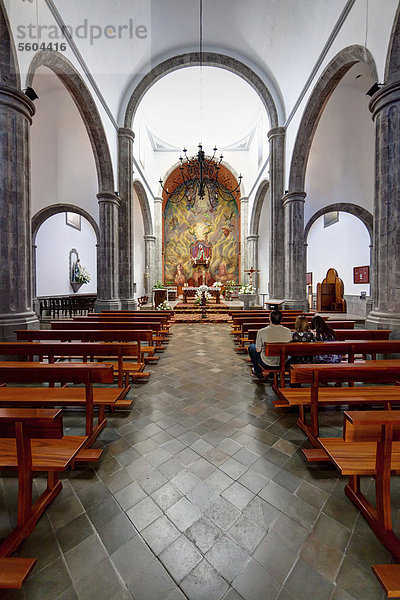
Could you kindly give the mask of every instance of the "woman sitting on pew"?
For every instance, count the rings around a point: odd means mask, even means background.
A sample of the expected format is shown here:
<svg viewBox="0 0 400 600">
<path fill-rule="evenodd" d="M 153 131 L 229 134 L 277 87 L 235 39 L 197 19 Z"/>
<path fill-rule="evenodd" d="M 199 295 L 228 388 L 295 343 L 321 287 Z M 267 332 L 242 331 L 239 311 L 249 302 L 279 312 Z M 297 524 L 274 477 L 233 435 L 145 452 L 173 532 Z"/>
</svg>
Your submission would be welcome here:
<svg viewBox="0 0 400 600">
<path fill-rule="evenodd" d="M 292 342 L 310 342 L 315 341 L 314 335 L 310 328 L 307 317 L 303 315 L 299 315 L 296 319 L 295 324 L 295 330 L 292 335 Z M 308 364 L 313 362 L 313 356 L 290 356 L 286 362 L 287 369 L 292 364 Z"/>
<path fill-rule="evenodd" d="M 336 340 L 336 336 L 334 331 L 324 320 L 321 316 L 315 315 L 312 320 L 311 323 L 312 330 L 313 328 L 315 332 L 315 340 L 319 342 L 324 341 L 332 341 Z M 340 363 L 342 359 L 342 354 L 329 354 L 327 355 L 318 355 L 313 357 L 313 363 Z"/>
</svg>

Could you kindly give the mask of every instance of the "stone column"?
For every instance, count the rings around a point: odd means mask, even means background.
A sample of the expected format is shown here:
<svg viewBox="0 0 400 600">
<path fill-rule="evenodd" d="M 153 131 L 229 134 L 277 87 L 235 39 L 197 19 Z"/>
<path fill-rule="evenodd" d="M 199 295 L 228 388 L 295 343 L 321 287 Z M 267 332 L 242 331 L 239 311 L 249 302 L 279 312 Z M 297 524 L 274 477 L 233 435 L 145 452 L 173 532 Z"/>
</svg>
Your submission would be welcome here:
<svg viewBox="0 0 400 600">
<path fill-rule="evenodd" d="M 270 183 L 269 187 L 270 191 L 270 253 L 269 276 L 269 294 L 271 298 L 284 298 L 284 239 L 283 235 L 284 223 L 282 203 L 282 198 L 284 189 L 285 133 L 285 127 L 275 127 L 268 132 L 268 137 L 270 145 Z"/>
<path fill-rule="evenodd" d="M 127 310 L 133 310 L 137 309 L 137 303 L 134 297 L 135 289 L 134 256 L 134 238 L 133 207 L 133 145 L 135 136 L 133 131 L 128 128 L 119 128 L 118 133 L 118 180 L 120 200 L 119 220 L 118 224 L 119 234 L 119 296 L 121 304 L 121 308 Z"/>
<path fill-rule="evenodd" d="M 155 271 L 154 267 L 155 261 L 156 236 L 152 235 L 144 235 L 145 249 L 145 274 L 146 278 L 145 287 L 145 292 L 147 296 L 151 299 L 152 293 L 153 288 L 156 281 L 155 276 Z"/>
<path fill-rule="evenodd" d="M 247 268 L 249 269 L 253 268 L 258 270 L 258 245 L 259 235 L 253 234 L 247 235 Z M 259 285 L 259 280 L 258 273 L 253 275 L 253 283 L 255 288 L 258 289 Z"/>
<path fill-rule="evenodd" d="M 0 274 L 0 340 L 6 341 L 15 339 L 14 329 L 37 328 L 39 324 L 37 317 L 32 308 L 32 253 L 30 199 L 30 155 L 29 132 L 35 110 L 33 103 L 21 91 L 0 83 L 0 249 L 1 253 Z"/>
<path fill-rule="evenodd" d="M 374 209 L 374 233 L 373 252 L 374 256 L 373 267 L 372 293 L 373 307 L 367 319 L 367 325 L 372 328 L 391 329 L 393 339 L 400 339 L 400 191 L 400 80 L 394 81 L 393 72 L 392 77 L 372 98 L 370 102 L 370 107 L 376 126 L 375 192 Z M 400 79 L 400 72 L 397 70 L 397 79 Z"/>
<path fill-rule="evenodd" d="M 163 201 L 161 197 L 154 197 L 154 231 L 156 239 L 155 242 L 155 255 L 153 265 L 153 271 L 154 275 L 153 281 L 163 281 L 163 237 L 162 232 L 163 222 L 162 213 L 163 209 L 162 207 Z"/>
<path fill-rule="evenodd" d="M 248 232 L 248 213 L 249 201 L 247 197 L 242 197 L 240 200 L 240 264 L 240 283 L 244 285 L 247 283 L 247 274 L 243 271 L 247 270 L 248 260 L 247 244 Z"/>
<path fill-rule="evenodd" d="M 119 282 L 118 243 L 118 216 L 120 205 L 120 200 L 113 192 L 102 192 L 97 195 L 99 203 L 99 218 L 100 240 L 98 251 L 98 261 L 97 259 L 98 271 L 97 275 L 98 281 L 98 293 L 95 308 L 96 311 L 107 310 L 119 310 L 121 306 L 118 298 Z"/>
<path fill-rule="evenodd" d="M 283 197 L 282 202 L 284 214 L 284 243 L 285 251 L 284 274 L 285 287 L 283 296 L 286 300 L 285 307 L 290 308 L 305 310 L 308 305 L 306 297 L 306 249 L 304 237 L 304 205 L 306 194 L 305 192 L 289 192 Z"/>
</svg>

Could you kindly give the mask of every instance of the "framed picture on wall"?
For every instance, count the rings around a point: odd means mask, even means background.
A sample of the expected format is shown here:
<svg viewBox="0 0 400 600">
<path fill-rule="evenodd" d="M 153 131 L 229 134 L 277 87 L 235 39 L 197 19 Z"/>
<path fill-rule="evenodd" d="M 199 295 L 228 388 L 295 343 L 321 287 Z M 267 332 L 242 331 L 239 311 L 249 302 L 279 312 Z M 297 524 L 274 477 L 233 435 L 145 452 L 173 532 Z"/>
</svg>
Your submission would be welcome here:
<svg viewBox="0 0 400 600">
<path fill-rule="evenodd" d="M 353 283 L 357 284 L 360 283 L 369 283 L 369 266 L 361 266 L 357 267 L 353 267 Z"/>
<path fill-rule="evenodd" d="M 81 215 L 71 212 L 66 212 L 66 225 L 67 225 L 76 229 L 80 231 L 81 229 Z"/>
<path fill-rule="evenodd" d="M 326 228 L 338 222 L 339 220 L 339 211 L 330 211 L 332 212 L 325 213 L 324 216 L 324 228 Z"/>
</svg>

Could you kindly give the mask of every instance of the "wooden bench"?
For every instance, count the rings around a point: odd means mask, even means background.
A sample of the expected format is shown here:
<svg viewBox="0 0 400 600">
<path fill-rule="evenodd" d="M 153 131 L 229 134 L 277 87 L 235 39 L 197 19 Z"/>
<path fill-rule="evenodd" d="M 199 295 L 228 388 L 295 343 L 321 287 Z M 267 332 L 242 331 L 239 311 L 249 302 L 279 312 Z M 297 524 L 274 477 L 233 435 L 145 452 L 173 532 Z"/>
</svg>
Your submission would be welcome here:
<svg viewBox="0 0 400 600">
<path fill-rule="evenodd" d="M 118 321 L 114 322 L 95 320 L 93 321 L 55 321 L 51 323 L 51 328 L 57 330 L 114 330 L 137 331 L 148 330 L 153 332 L 153 339 L 156 343 L 157 349 L 160 350 L 165 349 L 162 345 L 166 340 L 165 336 L 159 335 L 163 325 L 159 322 L 122 322 Z"/>
<path fill-rule="evenodd" d="M 400 441 L 394 441 L 394 430 L 400 431 L 400 411 L 389 411 L 359 411 L 345 413 L 345 419 L 356 429 L 373 426 L 379 430 L 367 441 L 355 441 L 346 439 L 326 438 L 319 438 L 319 442 L 341 474 L 349 476 L 349 481 L 345 488 L 345 493 L 349 498 L 359 509 L 379 540 L 391 553 L 396 561 L 400 562 L 400 540 L 394 533 L 392 527 L 390 489 L 390 474 L 400 474 Z M 376 507 L 372 506 L 361 490 L 360 477 L 364 475 L 375 478 Z"/>
<path fill-rule="evenodd" d="M 382 586 L 385 590 L 389 598 L 400 598 L 400 564 L 390 564 L 388 565 L 372 565 L 372 568 L 375 574 Z"/>
<path fill-rule="evenodd" d="M 34 356 L 38 356 L 41 361 L 45 356 L 50 364 L 58 360 L 70 357 L 76 358 L 86 362 L 90 360 L 101 358 L 103 362 L 112 363 L 118 379 L 118 386 L 122 388 L 124 384 L 124 380 L 127 373 L 132 372 L 148 378 L 150 374 L 142 373 L 145 366 L 142 361 L 140 341 L 122 344 L 121 343 L 81 342 L 64 342 L 56 341 L 26 342 L 19 341 L 7 343 L 0 342 L 0 356 L 23 356 L 32 361 Z M 133 363 L 125 363 L 123 358 L 136 359 Z M 126 389 L 125 396 L 129 389 L 129 385 L 125 385 Z M 116 359 L 117 363 L 111 362 Z"/>
<path fill-rule="evenodd" d="M 337 341 L 352 340 L 389 340 L 391 332 L 391 330 L 351 329 L 352 330 L 340 329 L 334 329 L 335 335 Z M 252 328 L 247 331 L 247 341 L 251 343 L 255 342 L 258 329 L 256 328 Z"/>
<path fill-rule="evenodd" d="M 85 388 L 81 398 L 81 404 L 85 406 L 86 414 L 86 437 L 85 446 L 91 446 L 100 432 L 106 426 L 107 422 L 105 417 L 104 404 L 99 404 L 98 422 L 94 427 L 94 417 L 93 402 L 94 396 L 93 383 L 113 383 L 113 367 L 104 363 L 62 363 L 50 364 L 35 362 L 23 362 L 9 361 L 0 363 L 0 383 L 21 383 L 26 384 L 47 382 L 51 384 L 59 383 L 64 384 L 69 383 L 84 384 Z M 36 405 L 40 405 L 41 401 L 44 397 L 43 388 L 29 388 L 32 399 L 32 405 L 36 399 Z M 112 390 L 117 400 L 120 394 L 120 390 Z M 17 388 L 9 388 L 10 391 Z"/>
<path fill-rule="evenodd" d="M 247 321 L 242 322 L 239 328 L 230 332 L 236 339 L 236 343 L 240 344 L 236 350 L 242 352 L 247 352 L 246 344 L 250 343 L 256 339 L 257 331 L 269 325 L 269 323 L 259 322 L 256 319 L 249 322 Z M 343 330 L 347 331 L 349 330 L 353 331 L 355 322 L 353 321 L 342 322 L 338 321 L 331 322 L 333 330 Z M 294 331 L 295 325 L 295 321 L 290 322 L 283 322 L 280 324 Z M 250 339 L 249 332 L 254 331 L 256 332 Z"/>
<path fill-rule="evenodd" d="M 353 363 L 356 355 L 361 355 L 364 357 L 369 354 L 374 360 L 377 354 L 400 354 L 400 340 L 349 340 L 345 341 L 304 342 L 274 343 L 266 344 L 265 351 L 266 356 L 280 357 L 280 388 L 285 387 L 285 373 L 287 370 L 286 363 L 290 357 L 312 357 L 322 355 L 338 355 L 347 356 L 347 361 Z"/>
<path fill-rule="evenodd" d="M 160 335 L 167 336 L 171 336 L 170 325 L 168 317 L 155 315 L 145 316 L 141 314 L 132 316 L 122 315 L 112 315 L 110 316 L 100 313 L 98 314 L 89 315 L 86 317 L 74 317 L 72 321 L 77 321 L 81 323 L 86 321 L 91 322 L 106 322 L 113 323 L 111 322 L 128 323 L 139 323 L 143 322 L 160 323 L 161 325 L 159 332 Z"/>
<path fill-rule="evenodd" d="M 331 364 L 299 365 L 291 365 L 291 382 L 296 383 L 304 383 L 311 384 L 311 389 L 279 389 L 279 399 L 273 403 L 277 407 L 299 406 L 298 426 L 304 431 L 312 444 L 317 450 L 303 450 L 307 460 L 324 460 L 325 456 L 320 450 L 320 445 L 318 441 L 319 431 L 319 406 L 323 404 L 330 405 L 375 404 L 388 408 L 400 402 L 400 389 L 395 386 L 373 387 L 371 393 L 366 387 L 332 388 L 320 388 L 320 384 L 352 382 L 381 383 L 397 382 L 400 378 L 400 360 L 373 360 L 364 362 Z M 305 409 L 310 407 L 310 423 L 307 423 Z"/>
<path fill-rule="evenodd" d="M 18 470 L 18 498 L 17 525 L 0 545 L 0 588 L 20 588 L 34 566 L 35 559 L 15 559 L 10 557 L 30 534 L 47 506 L 61 492 L 62 486 L 57 473 L 65 471 L 85 445 L 87 438 L 83 436 L 64 436 L 61 409 L 8 409 L 0 408 L 0 470 Z M 32 496 L 33 472 L 47 472 L 47 488 L 32 505 Z"/>
</svg>

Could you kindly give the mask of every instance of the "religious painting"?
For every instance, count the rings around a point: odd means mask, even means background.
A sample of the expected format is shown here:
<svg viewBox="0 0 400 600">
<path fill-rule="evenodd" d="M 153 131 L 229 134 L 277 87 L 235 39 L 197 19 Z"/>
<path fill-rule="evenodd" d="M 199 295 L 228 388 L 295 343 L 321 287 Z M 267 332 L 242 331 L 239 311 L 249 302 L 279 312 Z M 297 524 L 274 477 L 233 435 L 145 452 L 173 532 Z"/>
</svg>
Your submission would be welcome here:
<svg viewBox="0 0 400 600">
<path fill-rule="evenodd" d="M 353 270 L 353 281 L 355 284 L 362 283 L 369 283 L 369 266 L 362 266 L 358 267 L 354 267 Z"/>
<path fill-rule="evenodd" d="M 204 265 L 207 265 L 206 279 L 224 283 L 228 280 L 239 281 L 239 210 L 233 194 L 220 183 L 216 189 L 207 188 L 204 198 L 200 198 L 194 185 L 189 198 L 187 189 L 180 185 L 166 202 L 164 213 L 164 279 L 173 281 L 176 286 L 191 280 L 197 285 L 202 280 Z"/>
</svg>

